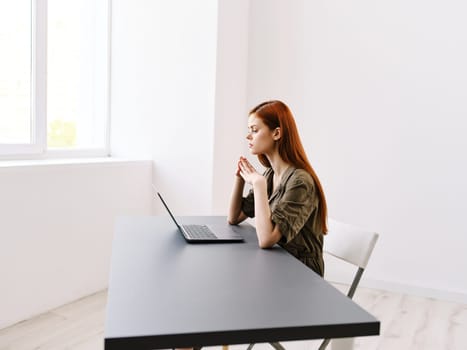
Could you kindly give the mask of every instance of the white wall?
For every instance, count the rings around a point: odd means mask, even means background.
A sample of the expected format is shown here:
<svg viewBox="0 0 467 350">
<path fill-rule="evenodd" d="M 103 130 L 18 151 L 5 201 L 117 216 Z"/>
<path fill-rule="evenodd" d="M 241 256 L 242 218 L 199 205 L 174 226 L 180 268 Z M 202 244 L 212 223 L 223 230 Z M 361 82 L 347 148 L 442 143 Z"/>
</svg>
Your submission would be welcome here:
<svg viewBox="0 0 467 350">
<path fill-rule="evenodd" d="M 218 29 L 216 83 L 215 116 L 215 123 L 213 145 L 214 150 L 212 214 L 221 215 L 226 215 L 237 163 L 240 156 L 246 153 L 246 136 L 248 112 L 247 97 L 248 39 L 249 0 L 218 0 Z"/>
<path fill-rule="evenodd" d="M 305 89 L 305 76 L 302 68 L 306 66 L 304 48 L 304 4 L 304 0 L 250 0 L 249 27 L 248 64 L 247 101 L 249 109 L 266 100 L 277 99 L 286 101 L 290 108 L 298 115 L 302 114 Z"/>
<path fill-rule="evenodd" d="M 250 19 L 250 62 L 248 99 L 254 100 L 267 94 L 281 97 L 293 107 L 307 152 L 325 187 L 331 217 L 379 231 L 382 235 L 366 274 L 364 284 L 449 298 L 467 302 L 467 259 L 463 251 L 467 243 L 467 224 L 464 218 L 467 170 L 467 120 L 467 65 L 467 23 L 464 19 L 467 5 L 459 1 L 406 1 L 376 2 L 367 0 L 353 1 L 278 1 L 252 0 Z M 288 88 L 300 83 L 303 78 L 304 92 L 290 93 Z M 282 32 L 277 34 L 277 23 L 288 23 L 296 19 L 298 24 L 282 26 Z M 295 42 L 303 36 L 302 44 Z M 297 70 L 302 76 L 297 79 Z M 277 58 L 274 51 L 281 53 Z M 257 62 L 265 62 L 263 67 Z"/>
<path fill-rule="evenodd" d="M 112 79 L 111 90 L 112 136 L 111 147 L 113 156 L 138 157 L 146 154 L 154 160 L 153 180 L 177 215 L 202 214 L 211 213 L 214 140 L 215 87 L 217 28 L 217 0 L 179 0 L 173 1 L 135 0 L 113 1 L 112 20 Z M 155 212 L 159 212 L 161 206 L 156 201 Z"/>
<path fill-rule="evenodd" d="M 114 222 L 116 215 L 148 215 L 151 210 L 150 184 L 151 178 L 151 161 L 106 161 L 93 163 L 81 163 L 59 164 L 60 160 L 41 165 L 6 166 L 3 162 L 0 166 L 0 329 L 7 326 L 95 292 L 107 287 Z"/>
</svg>

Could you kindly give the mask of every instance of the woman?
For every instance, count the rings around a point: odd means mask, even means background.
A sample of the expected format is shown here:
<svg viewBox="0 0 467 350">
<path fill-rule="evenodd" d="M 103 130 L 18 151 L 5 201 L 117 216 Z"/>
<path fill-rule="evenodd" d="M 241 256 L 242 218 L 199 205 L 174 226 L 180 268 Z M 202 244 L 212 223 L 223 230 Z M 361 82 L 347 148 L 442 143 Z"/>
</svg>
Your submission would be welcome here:
<svg viewBox="0 0 467 350">
<path fill-rule="evenodd" d="M 262 103 L 249 112 L 247 140 L 251 154 L 257 155 L 261 164 L 267 168 L 263 175 L 259 174 L 246 158 L 239 157 L 234 185 L 231 197 L 228 219 L 230 224 L 237 224 L 249 217 L 256 217 L 256 230 L 260 248 L 269 248 L 277 243 L 320 275 L 324 275 L 324 264 L 322 254 L 323 236 L 327 231 L 327 210 L 324 192 L 317 176 L 310 164 L 304 151 L 292 113 L 283 102 L 275 100 Z M 247 196 L 243 198 L 243 190 L 246 183 L 252 186 Z"/>
</svg>

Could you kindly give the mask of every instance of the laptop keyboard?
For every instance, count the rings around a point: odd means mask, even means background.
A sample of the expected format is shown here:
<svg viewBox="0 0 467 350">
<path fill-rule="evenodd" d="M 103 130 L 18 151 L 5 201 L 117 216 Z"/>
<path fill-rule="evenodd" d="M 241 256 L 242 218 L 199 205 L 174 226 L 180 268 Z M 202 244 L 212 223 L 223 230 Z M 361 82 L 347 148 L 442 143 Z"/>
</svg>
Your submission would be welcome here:
<svg viewBox="0 0 467 350">
<path fill-rule="evenodd" d="M 217 237 L 207 226 L 203 225 L 184 225 L 183 227 L 190 238 L 197 239 L 203 238 L 203 239 L 207 238 L 208 239 L 216 239 Z"/>
</svg>

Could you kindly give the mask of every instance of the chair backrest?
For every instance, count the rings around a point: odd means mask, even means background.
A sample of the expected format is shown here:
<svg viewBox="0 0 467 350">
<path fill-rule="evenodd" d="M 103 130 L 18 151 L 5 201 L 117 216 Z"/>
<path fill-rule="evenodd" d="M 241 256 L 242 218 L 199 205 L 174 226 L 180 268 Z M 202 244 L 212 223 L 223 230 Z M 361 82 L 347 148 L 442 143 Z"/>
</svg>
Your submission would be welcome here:
<svg viewBox="0 0 467 350">
<path fill-rule="evenodd" d="M 360 268 L 365 269 L 377 241 L 379 235 L 374 232 L 366 231 L 356 226 L 336 221 L 332 219 L 328 219 L 328 233 L 324 239 L 324 250 L 325 252 L 359 267 Z"/>
<path fill-rule="evenodd" d="M 336 221 L 332 219 L 328 219 L 328 233 L 324 239 L 324 251 L 329 254 L 358 267 L 357 271 L 350 286 L 347 296 L 352 299 L 374 248 L 379 236 L 377 233 L 364 230 L 356 226 Z M 318 350 L 325 350 L 331 339 L 324 339 Z M 334 339 L 333 342 L 339 343 L 349 341 L 350 338 L 345 338 L 341 339 Z M 346 348 L 352 348 L 347 345 Z"/>
</svg>

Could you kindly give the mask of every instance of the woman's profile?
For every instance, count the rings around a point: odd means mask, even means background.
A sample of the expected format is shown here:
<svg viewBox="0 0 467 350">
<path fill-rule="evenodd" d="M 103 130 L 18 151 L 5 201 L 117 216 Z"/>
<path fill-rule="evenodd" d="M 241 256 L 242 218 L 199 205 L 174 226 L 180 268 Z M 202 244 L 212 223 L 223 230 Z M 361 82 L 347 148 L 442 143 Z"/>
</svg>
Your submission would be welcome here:
<svg viewBox="0 0 467 350">
<path fill-rule="evenodd" d="M 248 133 L 246 137 L 250 153 L 257 156 L 260 162 L 267 169 L 261 175 L 244 156 L 239 158 L 229 207 L 228 220 L 230 224 L 237 224 L 249 217 L 255 217 L 257 235 L 260 248 L 268 248 L 277 243 L 309 267 L 322 276 L 324 272 L 324 265 L 322 253 L 323 245 L 323 236 L 327 231 L 327 210 L 325 196 L 319 180 L 307 157 L 301 142 L 293 115 L 286 104 L 276 100 L 261 103 L 250 111 L 248 119 Z M 252 186 L 247 196 L 243 197 L 245 184 Z"/>
</svg>

